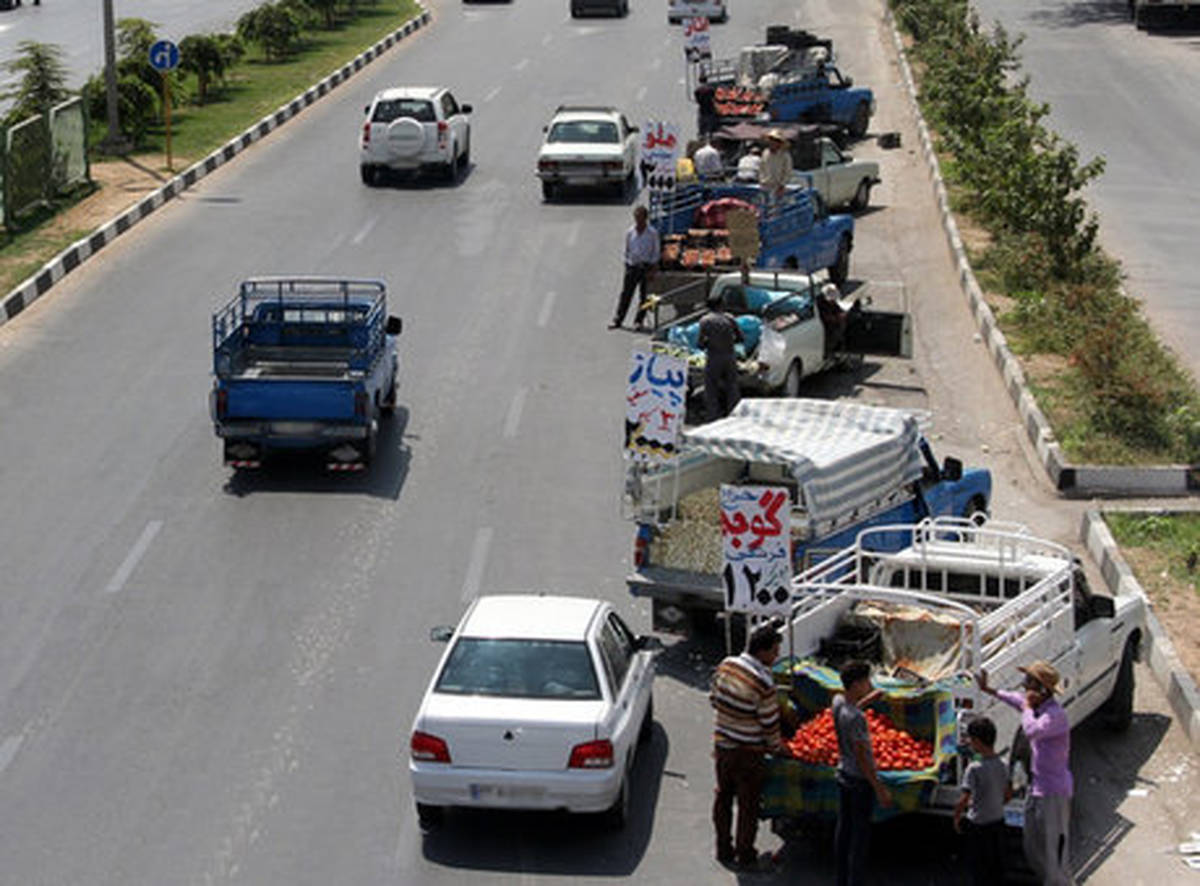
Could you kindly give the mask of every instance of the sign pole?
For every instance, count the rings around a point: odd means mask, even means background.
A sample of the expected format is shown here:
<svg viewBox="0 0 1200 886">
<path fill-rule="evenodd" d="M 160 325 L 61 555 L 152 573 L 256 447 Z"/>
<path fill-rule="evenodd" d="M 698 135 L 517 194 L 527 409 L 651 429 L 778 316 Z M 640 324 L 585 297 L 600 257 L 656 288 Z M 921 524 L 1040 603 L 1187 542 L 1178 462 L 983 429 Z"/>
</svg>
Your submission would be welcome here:
<svg viewBox="0 0 1200 886">
<path fill-rule="evenodd" d="M 162 71 L 162 76 L 165 118 L 166 160 L 166 167 L 168 171 L 172 171 L 171 114 L 171 98 L 170 77 L 168 71 Z"/>
</svg>

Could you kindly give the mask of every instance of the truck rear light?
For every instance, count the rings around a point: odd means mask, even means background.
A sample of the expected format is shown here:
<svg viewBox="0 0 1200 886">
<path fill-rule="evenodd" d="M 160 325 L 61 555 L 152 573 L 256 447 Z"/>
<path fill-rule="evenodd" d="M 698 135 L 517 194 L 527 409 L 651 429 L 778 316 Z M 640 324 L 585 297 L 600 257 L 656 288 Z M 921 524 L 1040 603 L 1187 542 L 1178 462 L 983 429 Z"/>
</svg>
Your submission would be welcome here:
<svg viewBox="0 0 1200 886">
<path fill-rule="evenodd" d="M 641 568 L 649 565 L 649 556 L 650 540 L 648 532 L 643 528 L 639 528 L 635 536 L 633 559 L 633 564 L 635 568 Z"/>
<path fill-rule="evenodd" d="M 436 736 L 419 731 L 413 731 L 410 742 L 410 750 L 412 758 L 423 762 L 433 762 L 450 764 L 451 760 L 447 744 L 444 740 Z"/>
<path fill-rule="evenodd" d="M 365 147 L 369 145 L 371 132 L 371 124 L 369 120 L 363 125 L 362 140 L 362 146 Z"/>
<path fill-rule="evenodd" d="M 610 740 L 598 740 L 577 745 L 572 749 L 569 762 L 569 768 L 582 768 L 586 769 L 611 768 L 613 764 L 613 748 Z"/>
<path fill-rule="evenodd" d="M 369 401 L 368 394 L 364 391 L 357 391 L 355 395 L 355 416 L 361 418 L 365 418 L 367 414 L 367 409 Z"/>
<path fill-rule="evenodd" d="M 620 171 L 624 165 L 619 161 L 604 161 L 602 164 L 602 168 L 608 171 Z"/>
<path fill-rule="evenodd" d="M 227 416 L 228 408 L 228 392 L 224 389 L 218 389 L 215 393 L 215 411 L 217 419 L 223 419 Z"/>
<path fill-rule="evenodd" d="M 539 170 L 547 172 L 555 172 L 558 168 L 558 164 L 555 160 L 543 159 L 539 161 L 538 166 Z"/>
</svg>

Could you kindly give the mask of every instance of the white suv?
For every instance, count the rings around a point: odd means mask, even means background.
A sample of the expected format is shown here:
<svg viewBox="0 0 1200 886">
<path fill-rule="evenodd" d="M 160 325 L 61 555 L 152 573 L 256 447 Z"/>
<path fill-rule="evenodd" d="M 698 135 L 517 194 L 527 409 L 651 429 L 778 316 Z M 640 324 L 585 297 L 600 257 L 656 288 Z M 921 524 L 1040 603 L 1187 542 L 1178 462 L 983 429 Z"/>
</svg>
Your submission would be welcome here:
<svg viewBox="0 0 1200 886">
<path fill-rule="evenodd" d="M 435 87 L 404 87 L 380 91 L 364 110 L 366 115 L 361 134 L 360 166 L 362 181 L 369 185 L 378 184 L 387 172 L 418 172 L 433 169 L 450 182 L 468 168 L 470 152 L 470 126 L 467 116 L 473 110 L 470 104 L 460 105 L 447 89 Z"/>
<path fill-rule="evenodd" d="M 562 186 L 599 186 L 611 188 L 620 195 L 633 188 L 638 148 L 637 127 L 630 125 L 624 115 L 612 107 L 563 105 L 558 108 L 550 124 L 543 128 L 546 136 L 538 155 L 537 175 L 541 179 L 543 195 L 546 200 L 551 200 Z"/>
</svg>

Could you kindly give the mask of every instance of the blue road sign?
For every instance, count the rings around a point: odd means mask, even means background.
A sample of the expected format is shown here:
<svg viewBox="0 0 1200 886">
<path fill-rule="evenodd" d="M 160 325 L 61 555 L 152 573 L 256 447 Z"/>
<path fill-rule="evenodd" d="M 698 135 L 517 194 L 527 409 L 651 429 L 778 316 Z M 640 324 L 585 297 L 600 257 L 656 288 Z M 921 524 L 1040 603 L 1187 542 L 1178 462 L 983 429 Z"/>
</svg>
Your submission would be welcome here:
<svg viewBox="0 0 1200 886">
<path fill-rule="evenodd" d="M 149 61 L 152 67 L 159 71 L 164 72 L 172 70 L 179 65 L 179 50 L 177 45 L 168 40 L 159 40 L 151 46 L 149 53 Z"/>
</svg>

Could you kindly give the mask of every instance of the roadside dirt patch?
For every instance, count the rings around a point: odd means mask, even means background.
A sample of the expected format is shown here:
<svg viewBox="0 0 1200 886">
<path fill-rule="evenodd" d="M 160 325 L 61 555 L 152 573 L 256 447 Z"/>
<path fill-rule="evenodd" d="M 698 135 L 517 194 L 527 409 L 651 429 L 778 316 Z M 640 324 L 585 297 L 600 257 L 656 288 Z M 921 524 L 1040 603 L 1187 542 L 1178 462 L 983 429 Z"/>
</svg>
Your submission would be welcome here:
<svg viewBox="0 0 1200 886">
<path fill-rule="evenodd" d="M 131 157 L 124 159 L 93 163 L 90 168 L 93 180 L 99 185 L 99 190 L 55 218 L 52 224 L 64 230 L 93 229 L 100 226 L 151 192 L 163 186 L 170 178 L 156 168 L 162 156 L 155 154 L 152 158 Z"/>
<path fill-rule="evenodd" d="M 1161 553 L 1144 548 L 1122 546 L 1121 553 L 1136 573 L 1139 582 L 1152 602 L 1155 613 L 1168 633 L 1180 659 L 1195 682 L 1200 674 L 1200 594 L 1170 575 L 1165 557 Z"/>
</svg>

